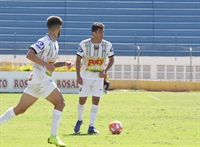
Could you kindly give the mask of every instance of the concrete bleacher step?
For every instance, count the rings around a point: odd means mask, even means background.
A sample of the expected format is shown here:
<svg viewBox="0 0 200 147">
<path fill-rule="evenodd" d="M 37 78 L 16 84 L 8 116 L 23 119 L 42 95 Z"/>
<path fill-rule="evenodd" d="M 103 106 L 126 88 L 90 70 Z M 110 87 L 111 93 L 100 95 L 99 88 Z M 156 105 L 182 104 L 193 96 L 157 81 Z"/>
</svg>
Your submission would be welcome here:
<svg viewBox="0 0 200 147">
<path fill-rule="evenodd" d="M 137 36 L 137 38 L 135 38 L 131 36 L 122 36 L 124 37 L 118 36 L 105 36 L 104 39 L 110 42 L 115 43 L 136 43 L 134 44 L 141 43 L 150 43 L 154 42 L 159 43 L 170 43 L 174 44 L 174 45 L 183 43 L 187 44 L 190 43 L 194 43 L 199 42 L 200 38 L 199 36 L 194 37 L 190 37 L 180 36 L 176 38 L 173 36 L 166 37 L 164 36 Z M 42 35 L 15 35 L 17 36 L 11 35 L 5 35 L 2 37 L 0 36 L 1 37 L 1 41 L 9 41 L 14 43 L 15 42 L 22 42 L 25 40 L 30 42 L 32 41 L 33 43 L 37 41 L 40 38 L 44 36 Z M 80 42 L 85 39 L 90 38 L 90 35 L 67 35 L 62 35 L 62 37 L 57 40 L 60 42 L 74 42 L 75 39 L 78 42 Z"/>
<path fill-rule="evenodd" d="M 37 21 L 19 20 L 18 21 L 12 20 L 0 20 L 0 27 L 15 27 L 32 28 L 46 28 L 46 21 Z M 128 28 L 135 29 L 141 29 L 145 28 L 147 29 L 151 29 L 153 28 L 153 24 L 150 22 L 118 22 L 120 23 L 112 22 L 105 22 L 104 25 L 106 30 L 109 29 L 119 29 L 124 28 L 124 29 Z M 64 21 L 62 27 L 65 28 L 90 28 L 94 22 L 92 21 Z M 196 25 L 198 26 L 198 24 L 194 25 L 196 24 L 192 24 L 194 29 Z"/>
<path fill-rule="evenodd" d="M 120 36 L 125 37 L 130 36 L 134 38 L 140 36 L 173 36 L 174 38 L 176 37 L 183 36 L 187 37 L 199 36 L 199 29 L 106 29 L 105 32 L 105 37 L 108 36 Z M 47 29 L 45 28 L 29 28 L 15 27 L 17 28 L 11 27 L 0 27 L 1 31 L 1 34 L 10 34 L 11 36 L 26 35 L 44 35 L 47 31 Z M 74 36 L 78 36 L 82 35 L 91 36 L 91 30 L 88 28 L 63 28 L 61 34 L 63 35 Z"/>
<path fill-rule="evenodd" d="M 162 3 L 160 2 L 167 3 L 174 3 L 172 4 L 177 3 L 181 3 L 179 4 L 184 3 L 196 3 L 200 1 L 198 0 L 190 0 L 192 1 L 184 0 L 176 0 L 178 1 L 170 0 L 154 0 L 154 3 Z"/>
<path fill-rule="evenodd" d="M 15 35 L 17 36 L 13 35 L 3 35 L 3 37 L 0 36 L 1 37 L 1 41 L 8 41 L 19 42 L 23 42 L 25 40 L 29 42 L 35 42 L 40 38 L 44 36 L 42 35 Z M 125 37 L 117 36 L 105 36 L 107 37 L 103 37 L 108 41 L 109 41 L 113 43 L 133 43 L 135 39 L 131 36 L 123 36 Z M 86 35 L 80 36 L 82 35 L 71 35 L 65 36 L 67 35 L 62 35 L 61 38 L 58 39 L 58 41 L 65 42 L 74 42 L 75 39 L 77 42 L 81 42 L 83 40 L 91 37 L 91 35 Z M 143 40 L 147 42 L 151 42 L 151 37 L 149 40 L 144 38 L 145 39 L 140 39 L 138 36 L 137 41 L 138 42 L 142 42 L 139 40 Z"/>
<path fill-rule="evenodd" d="M 0 13 L 8 13 L 23 14 L 25 11 L 27 15 L 28 14 L 48 14 L 50 13 L 55 15 L 64 14 L 66 9 L 63 7 L 43 7 L 45 8 L 41 7 L 28 7 L 30 8 L 24 7 L 14 7 L 14 10 L 13 7 L 4 7 L 0 6 Z"/>
<path fill-rule="evenodd" d="M 89 15 L 93 15 L 95 11 L 95 15 L 133 15 L 153 15 L 152 10 L 153 9 L 145 9 L 129 8 L 123 9 L 125 8 L 91 8 L 87 7 L 83 8 L 76 7 L 78 8 L 64 7 L 44 7 L 46 8 L 40 7 L 31 7 L 27 9 L 26 7 L 15 7 L 15 9 L 14 9 L 11 7 L 1 7 L 0 5 L 0 13 L 8 13 L 23 14 L 24 11 L 26 11 L 26 14 L 52 14 L 56 15 L 68 13 L 69 14 Z M 38 10 L 40 11 L 37 11 Z"/>
<path fill-rule="evenodd" d="M 195 36 L 199 36 L 200 30 L 198 29 L 154 29 L 154 35 L 157 36 L 175 36 L 173 37 L 183 36 L 188 37 L 186 36 L 190 37 Z"/>
<path fill-rule="evenodd" d="M 198 2 L 200 1 L 196 2 L 190 2 L 187 0 L 185 1 L 187 2 L 170 1 L 172 2 L 168 1 L 164 0 L 166 1 L 161 2 L 163 1 L 154 1 L 154 4 L 153 4 L 155 8 L 164 9 L 162 8 L 166 9 L 170 9 L 168 8 L 173 9 L 197 9 L 199 8 L 198 4 L 199 4 Z"/>
<path fill-rule="evenodd" d="M 7 27 L 1 28 L 0 26 L 1 32 L 1 34 L 22 35 L 44 35 L 47 31 L 47 29 L 45 28 L 32 28 L 12 27 Z M 153 29 L 106 29 L 105 32 L 105 36 L 135 36 L 135 34 L 139 35 L 143 35 L 152 36 L 153 34 Z M 90 35 L 91 37 L 91 29 L 89 28 L 63 28 L 61 33 L 64 35 Z"/>
<path fill-rule="evenodd" d="M 153 20 L 153 16 L 151 15 L 91 15 L 73 14 L 59 14 L 60 17 L 65 21 L 91 21 L 96 22 L 94 21 L 103 22 L 109 22 L 112 20 L 116 22 L 152 22 Z M 42 21 L 46 20 L 49 15 L 55 15 L 54 13 L 50 12 L 47 14 L 26 14 L 20 13 L 22 14 L 8 13 L 0 13 L 1 17 L 1 20 L 25 20 L 38 21 Z"/>
<path fill-rule="evenodd" d="M 175 22 L 180 23 L 182 22 L 183 23 L 187 22 L 186 23 L 194 22 L 195 23 L 199 23 L 199 16 L 195 15 L 197 16 L 192 15 L 188 16 L 185 15 L 185 16 L 176 15 L 178 16 L 171 16 L 173 15 L 167 16 L 166 15 L 164 16 L 165 15 L 161 16 L 162 15 L 156 16 L 155 14 L 154 21 L 157 22 L 164 22 L 168 23 L 170 22 L 177 23 Z"/>
<path fill-rule="evenodd" d="M 10 13 L 0 13 L 1 19 L 2 20 L 10 20 L 17 21 L 19 20 L 24 21 L 22 20 L 26 21 L 28 20 L 31 21 L 29 20 L 34 21 L 42 21 L 46 20 L 49 15 L 54 15 L 53 13 L 45 14 L 28 14 L 24 13 L 20 14 Z M 65 20 L 65 15 L 63 14 L 58 15 L 61 17 L 62 17 L 63 20 Z"/>
<path fill-rule="evenodd" d="M 110 28 L 115 29 L 127 28 L 136 29 L 144 29 L 142 28 L 149 29 L 190 29 L 199 29 L 200 25 L 200 22 L 182 22 L 177 23 L 173 22 L 155 22 L 154 24 L 150 22 L 117 22 L 119 23 L 113 22 L 106 22 L 105 24 L 104 22 L 105 28 L 106 30 Z M 46 21 L 37 21 L 19 20 L 18 21 L 12 20 L 0 20 L 0 27 L 14 27 L 33 28 L 46 28 Z M 93 22 L 94 21 L 87 22 L 89 21 L 64 21 L 63 24 L 63 28 L 89 28 L 92 26 Z"/>
<path fill-rule="evenodd" d="M 19 49 L 19 53 L 25 54 L 28 46 L 36 41 L 47 32 L 45 19 L 50 15 L 60 15 L 64 21 L 62 35 L 58 40 L 60 45 L 60 51 L 64 54 L 68 51 L 69 54 L 76 54 L 78 43 L 82 40 L 91 37 L 91 26 L 94 21 L 99 21 L 104 23 L 106 27 L 105 30 L 105 39 L 113 43 L 116 55 L 127 55 L 124 51 L 124 49 L 129 51 L 128 55 L 134 55 L 137 53 L 130 44 L 140 45 L 157 45 L 161 44 L 170 45 L 198 46 L 199 44 L 200 25 L 199 18 L 200 4 L 199 0 L 191 0 L 189 3 L 188 0 L 179 0 L 175 2 L 174 0 L 150 0 L 140 1 L 124 0 L 126 1 L 119 0 L 111 1 L 81 0 L 77 1 L 67 0 L 61 0 L 57 1 L 53 0 L 31 0 L 27 1 L 23 0 L 2 0 L 0 6 L 0 38 L 1 48 L 0 53 L 6 53 L 6 49 L 15 47 Z M 141 55 L 155 55 L 154 51 L 157 51 L 157 55 L 174 55 L 170 52 L 166 53 L 161 50 L 153 49 L 153 46 L 149 47 L 148 51 L 144 49 Z M 186 55 L 185 53 L 181 53 L 181 55 Z"/>
<path fill-rule="evenodd" d="M 12 3 L 9 2 L 11 1 L 6 1 L 0 6 L 5 7 L 5 6 L 14 7 L 50 7 L 64 7 L 62 6 L 74 8 L 80 7 L 79 8 L 85 7 L 94 8 L 94 7 L 101 8 L 110 8 L 110 5 L 112 5 L 112 8 L 149 8 L 152 6 L 152 2 L 148 2 L 132 1 L 94 1 L 79 1 L 77 4 L 77 1 L 41 1 L 40 2 L 39 6 L 37 1 L 32 1 L 28 0 L 30 1 L 12 1 Z"/>
<path fill-rule="evenodd" d="M 22 1 L 18 0 L 17 1 L 9 0 L 5 0 L 7 1 L 3 1 L 0 6 L 3 7 L 27 7 L 25 8 L 30 7 L 61 7 L 65 6 L 66 2 L 65 0 L 54 1 L 48 0 L 42 0 L 44 1 L 38 0 L 39 1 L 35 0 L 31 0 L 27 1 L 21 0 Z"/>
<path fill-rule="evenodd" d="M 180 23 L 175 22 L 169 23 L 171 22 L 156 22 L 158 23 L 154 23 L 154 29 L 199 29 L 200 27 L 200 22 L 178 22 Z"/>
</svg>

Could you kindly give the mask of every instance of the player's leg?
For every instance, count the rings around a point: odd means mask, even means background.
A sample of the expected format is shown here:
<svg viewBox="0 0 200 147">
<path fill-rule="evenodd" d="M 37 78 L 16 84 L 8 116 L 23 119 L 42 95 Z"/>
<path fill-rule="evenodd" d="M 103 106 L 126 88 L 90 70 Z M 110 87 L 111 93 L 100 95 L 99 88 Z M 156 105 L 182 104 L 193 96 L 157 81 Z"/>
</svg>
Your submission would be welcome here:
<svg viewBox="0 0 200 147">
<path fill-rule="evenodd" d="M 81 121 L 83 120 L 83 116 L 85 108 L 85 104 L 87 99 L 87 97 L 79 97 L 78 110 L 78 120 Z"/>
<path fill-rule="evenodd" d="M 18 105 L 13 108 L 15 115 L 18 115 L 23 113 L 32 105 L 38 100 L 38 97 L 36 97 L 26 93 L 23 93 L 19 102 L 20 103 L 16 104 Z"/>
<path fill-rule="evenodd" d="M 85 104 L 87 99 L 87 97 L 79 97 L 79 102 L 77 106 L 78 112 L 78 119 L 74 127 L 74 132 L 77 133 L 80 131 L 80 128 L 83 122 L 83 116 L 85 108 Z"/>
<path fill-rule="evenodd" d="M 55 83 L 51 81 L 48 81 L 44 83 L 43 87 L 45 87 L 44 91 L 42 95 L 42 96 L 46 98 L 46 100 L 50 102 L 54 105 L 54 109 L 52 113 L 52 121 L 51 134 L 49 138 L 48 139 L 48 143 L 57 145 L 58 146 L 66 146 L 66 144 L 61 141 L 57 135 L 58 128 L 60 124 L 62 113 L 63 110 L 65 106 L 65 101 L 60 91 L 57 87 Z"/>
<path fill-rule="evenodd" d="M 27 87 L 24 91 L 18 104 L 13 108 L 13 107 L 8 109 L 5 113 L 0 116 L 0 125 L 6 122 L 12 118 L 18 115 L 23 113 L 32 105 L 37 101 L 39 96 L 37 94 L 36 95 L 32 89 L 28 89 L 30 88 L 28 85 Z M 32 95 L 28 94 L 30 92 Z M 35 96 L 32 96 L 33 94 Z"/>
<path fill-rule="evenodd" d="M 96 80 L 92 86 L 92 106 L 90 112 L 90 122 L 88 130 L 88 133 L 100 133 L 95 129 L 94 125 L 97 118 L 98 110 L 99 107 L 98 106 L 100 101 L 100 97 L 102 97 L 103 93 L 103 80 Z"/>
<path fill-rule="evenodd" d="M 80 131 L 80 128 L 83 122 L 83 116 L 85 108 L 85 104 L 87 99 L 87 96 L 91 95 L 90 94 L 90 82 L 91 82 L 88 78 L 88 80 L 83 78 L 83 85 L 79 85 L 79 101 L 77 106 L 78 112 L 78 119 L 74 127 L 74 132 L 76 133 Z"/>
<path fill-rule="evenodd" d="M 98 133 L 100 132 L 96 130 L 94 126 L 95 122 L 97 118 L 98 111 L 98 107 L 100 99 L 100 97 L 92 96 L 92 106 L 90 112 L 90 122 L 88 130 L 88 133 Z"/>
<path fill-rule="evenodd" d="M 54 109 L 52 113 L 52 122 L 51 135 L 55 136 L 57 135 L 57 131 L 59 126 L 62 114 L 63 109 L 65 106 L 65 101 L 62 95 L 58 89 L 56 87 L 48 97 L 46 97 L 46 101 L 47 100 L 53 104 L 54 105 Z"/>
</svg>

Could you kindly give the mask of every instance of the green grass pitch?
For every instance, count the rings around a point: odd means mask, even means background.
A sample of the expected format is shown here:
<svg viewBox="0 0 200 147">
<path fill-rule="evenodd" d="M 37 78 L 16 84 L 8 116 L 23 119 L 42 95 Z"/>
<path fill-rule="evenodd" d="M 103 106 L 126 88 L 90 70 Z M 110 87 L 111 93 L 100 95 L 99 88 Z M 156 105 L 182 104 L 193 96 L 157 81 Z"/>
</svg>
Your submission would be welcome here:
<svg viewBox="0 0 200 147">
<path fill-rule="evenodd" d="M 200 92 L 158 92 L 136 91 L 111 91 L 108 95 L 104 95 L 101 100 L 96 125 L 97 130 L 100 131 L 100 135 L 88 135 L 87 132 L 89 121 L 89 114 L 91 106 L 91 97 L 88 98 L 84 115 L 84 120 L 80 134 L 75 134 L 72 130 L 77 119 L 77 112 L 78 94 L 63 94 L 66 101 L 66 106 L 63 112 L 61 123 L 59 127 L 58 134 L 62 141 L 66 143 L 68 147 L 166 147 L 200 147 Z M 4 124 L 0 126 L 0 147 L 49 147 L 54 146 L 47 143 L 47 139 L 50 133 L 53 105 L 41 97 L 34 105 L 23 114 L 16 117 Z M 9 108 L 16 105 L 20 98 L 21 94 L 6 94 L 0 93 L 0 115 L 6 111 Z M 116 120 L 118 120 L 123 123 L 124 129 L 120 135 L 112 135 L 109 131 L 108 126 L 110 122 Z"/>
</svg>

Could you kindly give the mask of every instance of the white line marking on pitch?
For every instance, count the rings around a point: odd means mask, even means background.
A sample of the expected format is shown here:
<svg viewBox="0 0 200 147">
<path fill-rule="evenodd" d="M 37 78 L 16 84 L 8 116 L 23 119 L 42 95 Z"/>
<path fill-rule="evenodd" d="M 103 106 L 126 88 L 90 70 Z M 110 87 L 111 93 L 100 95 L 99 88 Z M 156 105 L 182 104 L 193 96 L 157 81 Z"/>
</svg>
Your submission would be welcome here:
<svg viewBox="0 0 200 147">
<path fill-rule="evenodd" d="M 161 100 L 159 98 L 152 95 L 150 95 L 150 97 L 156 100 Z"/>
</svg>

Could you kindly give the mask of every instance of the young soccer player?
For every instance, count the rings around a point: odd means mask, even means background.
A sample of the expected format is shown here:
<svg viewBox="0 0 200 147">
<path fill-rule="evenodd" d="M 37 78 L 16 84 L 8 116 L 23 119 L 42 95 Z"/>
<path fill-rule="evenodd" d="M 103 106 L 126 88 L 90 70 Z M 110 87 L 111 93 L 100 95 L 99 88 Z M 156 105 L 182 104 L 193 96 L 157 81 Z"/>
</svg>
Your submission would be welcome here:
<svg viewBox="0 0 200 147">
<path fill-rule="evenodd" d="M 92 95 L 92 105 L 90 113 L 90 123 L 88 129 L 88 133 L 100 133 L 96 130 L 94 125 L 97 117 L 98 107 L 100 99 L 101 96 L 102 98 L 103 90 L 103 80 L 107 73 L 107 72 L 114 62 L 114 51 L 111 43 L 105 40 L 103 40 L 104 34 L 104 24 L 98 22 L 94 22 L 92 26 L 92 38 L 87 39 L 82 41 L 80 44 L 77 52 L 76 65 L 77 81 L 79 85 L 79 93 L 78 114 L 78 120 L 75 125 L 74 130 L 75 132 L 79 132 L 81 124 L 82 124 L 83 120 L 83 115 L 87 98 L 90 95 Z M 107 56 L 109 59 L 107 66 L 108 67 L 104 67 L 106 60 Z M 82 70 L 80 73 L 81 63 L 81 59 L 82 61 Z"/>
<path fill-rule="evenodd" d="M 26 57 L 30 60 L 34 62 L 34 67 L 33 71 L 30 75 L 28 85 L 25 89 L 18 104 L 14 107 L 7 110 L 4 114 L 0 116 L 0 125 L 6 122 L 12 118 L 18 115 L 23 113 L 38 100 L 39 97 L 42 96 L 48 101 L 54 105 L 54 108 L 52 114 L 52 120 L 51 133 L 48 139 L 48 143 L 53 144 L 57 146 L 63 147 L 67 146 L 58 138 L 57 132 L 60 122 L 63 109 L 65 106 L 65 101 L 60 91 L 52 80 L 51 77 L 52 73 L 56 67 L 66 66 L 70 68 L 74 64 L 71 62 L 56 62 L 57 57 L 59 49 L 57 39 L 60 35 L 62 27 L 63 22 L 61 18 L 57 16 L 51 16 L 47 18 L 47 23 L 48 33 L 44 37 L 39 39 L 35 44 L 31 45 Z M 33 114 L 36 115 L 38 114 Z"/>
</svg>

